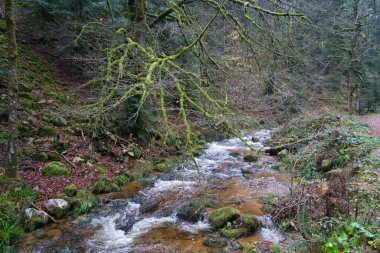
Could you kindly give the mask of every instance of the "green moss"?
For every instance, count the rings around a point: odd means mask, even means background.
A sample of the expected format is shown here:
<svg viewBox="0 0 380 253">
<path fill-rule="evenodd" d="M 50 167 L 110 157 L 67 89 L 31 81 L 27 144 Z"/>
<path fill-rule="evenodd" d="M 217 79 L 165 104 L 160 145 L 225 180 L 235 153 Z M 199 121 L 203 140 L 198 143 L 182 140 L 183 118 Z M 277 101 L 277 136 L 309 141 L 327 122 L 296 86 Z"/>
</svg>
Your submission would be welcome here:
<svg viewBox="0 0 380 253">
<path fill-rule="evenodd" d="M 103 177 L 95 181 L 95 182 L 93 186 L 93 193 L 98 194 L 114 192 L 120 191 L 120 187 L 116 184 L 111 182 L 112 181 L 107 178 Z"/>
<path fill-rule="evenodd" d="M 21 99 L 21 100 L 20 104 L 23 109 L 30 110 L 32 109 L 32 101 L 27 99 Z"/>
<path fill-rule="evenodd" d="M 49 152 L 48 155 L 48 160 L 51 161 L 59 161 L 57 162 L 61 161 L 61 155 L 60 155 L 56 153 Z"/>
<path fill-rule="evenodd" d="M 156 164 L 154 168 L 154 170 L 160 172 L 164 172 L 170 170 L 170 165 L 169 167 L 167 163 L 158 163 L 160 164 Z"/>
<path fill-rule="evenodd" d="M 259 142 L 260 140 L 260 138 L 256 136 L 253 136 L 252 138 L 252 142 Z"/>
<path fill-rule="evenodd" d="M 25 137 L 29 137 L 33 136 L 35 132 L 34 133 L 34 128 L 31 126 L 27 124 L 21 124 L 17 126 L 17 130 L 20 135 L 21 136 Z"/>
<path fill-rule="evenodd" d="M 220 234 L 224 237 L 233 239 L 237 239 L 249 234 L 249 232 L 247 228 L 231 228 L 233 229 L 227 228 L 225 228 L 220 230 Z"/>
<path fill-rule="evenodd" d="M 245 162 L 253 162 L 258 161 L 258 157 L 259 159 L 258 155 L 254 154 L 247 154 L 249 155 L 245 155 L 243 158 Z"/>
<path fill-rule="evenodd" d="M 243 215 L 239 217 L 236 222 L 237 223 L 239 227 L 243 227 L 247 229 L 249 233 L 253 233 L 257 231 L 259 227 L 259 223 L 256 217 L 252 215 Z"/>
<path fill-rule="evenodd" d="M 285 150 L 280 151 L 277 156 L 278 156 L 279 159 L 282 160 L 286 159 L 289 153 L 288 150 L 284 149 Z"/>
<path fill-rule="evenodd" d="M 69 148 L 69 146 L 67 142 L 59 141 L 60 140 L 56 140 L 52 142 L 50 146 L 50 149 L 59 153 L 61 153 L 65 151 Z"/>
<path fill-rule="evenodd" d="M 261 203 L 265 206 L 263 207 L 264 211 L 269 213 L 273 211 L 273 210 L 277 205 L 277 204 L 279 201 L 280 197 L 276 195 L 273 194 L 270 194 L 262 196 L 259 198 Z"/>
<path fill-rule="evenodd" d="M 62 116 L 58 114 L 53 114 L 50 112 L 45 112 L 42 117 L 42 119 L 46 122 L 53 124 L 54 126 L 58 126 L 58 127 L 67 125 L 67 123 L 66 119 Z"/>
<path fill-rule="evenodd" d="M 88 191 L 82 189 L 77 192 L 76 199 L 76 204 L 74 204 L 74 214 L 76 215 L 80 215 L 88 212 L 92 209 L 98 205 L 98 202 L 95 195 Z"/>
<path fill-rule="evenodd" d="M 179 218 L 187 221 L 196 222 L 200 219 L 205 212 L 206 211 L 205 207 L 214 207 L 216 202 L 212 199 L 208 198 L 200 198 L 198 199 L 194 199 L 190 201 L 189 205 L 186 206 L 180 209 L 177 214 Z"/>
<path fill-rule="evenodd" d="M 326 172 L 332 169 L 333 165 L 333 161 L 329 159 L 324 159 L 323 161 L 322 159 L 321 166 L 322 171 L 325 171 Z"/>
<path fill-rule="evenodd" d="M 19 97 L 24 98 L 24 99 L 29 100 L 31 101 L 33 98 L 33 96 L 29 93 L 31 92 L 21 92 L 17 95 L 19 95 Z"/>
<path fill-rule="evenodd" d="M 0 175 L 0 185 L 6 189 L 14 190 L 14 189 L 22 187 L 22 182 L 20 178 L 9 178 L 3 175 Z"/>
<path fill-rule="evenodd" d="M 41 151 L 36 153 L 34 158 L 38 161 L 43 162 L 49 161 L 48 160 L 48 156 L 46 152 Z"/>
<path fill-rule="evenodd" d="M 209 222 L 216 228 L 220 228 L 222 227 L 229 222 L 236 220 L 240 216 L 240 212 L 238 209 L 231 207 L 226 207 L 219 209 L 215 210 L 210 214 L 209 218 Z"/>
<path fill-rule="evenodd" d="M 78 190 L 75 184 L 71 184 L 67 186 L 66 186 L 63 191 L 67 196 L 72 197 L 76 195 Z"/>
<path fill-rule="evenodd" d="M 36 229 L 44 226 L 45 224 L 45 223 L 41 217 L 37 215 L 34 215 L 28 222 L 26 228 L 27 231 L 32 231 L 36 230 Z"/>
<path fill-rule="evenodd" d="M 132 175 L 131 177 L 128 173 L 128 175 L 119 175 L 113 178 L 112 181 L 114 183 L 119 186 L 123 186 L 127 184 L 131 181 L 132 181 Z"/>
<path fill-rule="evenodd" d="M 51 162 L 44 166 L 44 167 L 42 170 L 42 175 L 45 176 L 55 176 L 68 177 L 70 173 L 69 172 L 68 168 L 63 164 L 59 162 Z"/>
<path fill-rule="evenodd" d="M 46 124 L 41 124 L 40 128 L 38 129 L 38 133 L 42 136 L 56 136 L 57 134 L 57 132 L 54 127 L 52 127 Z"/>
</svg>

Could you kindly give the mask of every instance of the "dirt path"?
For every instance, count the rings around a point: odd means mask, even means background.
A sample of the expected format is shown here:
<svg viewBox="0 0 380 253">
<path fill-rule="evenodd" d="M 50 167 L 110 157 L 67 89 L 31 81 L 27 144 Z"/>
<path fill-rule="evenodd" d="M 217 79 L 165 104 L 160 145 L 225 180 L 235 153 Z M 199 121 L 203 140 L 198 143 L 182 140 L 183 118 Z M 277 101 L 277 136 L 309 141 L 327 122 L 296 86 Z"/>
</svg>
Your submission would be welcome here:
<svg viewBox="0 0 380 253">
<path fill-rule="evenodd" d="M 370 133 L 380 139 L 380 115 L 373 115 L 369 116 L 363 116 L 358 119 L 368 124 L 371 130 L 371 132 Z M 373 154 L 377 156 L 380 160 L 380 147 L 373 151 Z"/>
</svg>

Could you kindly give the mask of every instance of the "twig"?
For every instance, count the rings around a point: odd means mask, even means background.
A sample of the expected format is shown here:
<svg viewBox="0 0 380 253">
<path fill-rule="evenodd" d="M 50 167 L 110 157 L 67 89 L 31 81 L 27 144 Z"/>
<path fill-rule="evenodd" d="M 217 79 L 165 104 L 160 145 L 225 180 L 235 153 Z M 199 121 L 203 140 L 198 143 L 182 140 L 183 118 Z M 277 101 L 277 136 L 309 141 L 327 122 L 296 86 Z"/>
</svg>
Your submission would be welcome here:
<svg viewBox="0 0 380 253">
<path fill-rule="evenodd" d="M 56 223 L 58 221 L 53 218 L 55 217 L 53 217 L 46 212 L 39 208 L 32 202 L 31 201 L 31 205 L 38 210 L 46 213 L 51 220 Z"/>
<path fill-rule="evenodd" d="M 66 157 L 62 154 L 58 152 L 49 150 L 42 150 L 40 151 L 54 153 L 59 155 L 75 169 L 77 169 L 77 168 L 74 163 L 73 163 Z"/>
</svg>

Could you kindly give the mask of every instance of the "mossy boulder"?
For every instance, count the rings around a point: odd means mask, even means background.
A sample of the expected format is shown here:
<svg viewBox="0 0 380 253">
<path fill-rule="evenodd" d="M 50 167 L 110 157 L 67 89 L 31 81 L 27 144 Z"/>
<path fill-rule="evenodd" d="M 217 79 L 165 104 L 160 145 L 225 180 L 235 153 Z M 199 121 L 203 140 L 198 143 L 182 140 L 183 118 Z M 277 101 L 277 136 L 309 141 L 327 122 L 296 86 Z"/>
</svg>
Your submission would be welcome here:
<svg viewBox="0 0 380 253">
<path fill-rule="evenodd" d="M 54 217 L 57 218 L 61 218 L 66 216 L 67 215 L 70 208 L 70 203 L 67 201 L 63 199 L 49 199 L 46 204 L 45 207 L 48 212 Z"/>
<path fill-rule="evenodd" d="M 232 239 L 236 239 L 240 238 L 249 234 L 249 230 L 248 229 L 243 227 L 244 228 L 225 228 L 220 230 L 220 234 L 224 237 Z"/>
<path fill-rule="evenodd" d="M 257 231 L 259 227 L 259 223 L 260 224 L 256 217 L 252 215 L 242 215 L 235 221 L 236 226 L 241 227 L 243 227 L 247 229 L 249 233 L 253 233 Z"/>
<path fill-rule="evenodd" d="M 204 214 L 206 210 L 205 208 L 208 207 L 214 207 L 216 202 L 212 199 L 208 198 L 198 198 L 200 199 L 195 199 L 191 200 L 189 204 L 179 210 L 177 216 L 181 219 L 192 222 L 196 222 L 201 219 L 202 215 Z"/>
<path fill-rule="evenodd" d="M 43 167 L 42 171 L 41 171 L 43 176 L 53 176 L 64 177 L 68 177 L 70 173 L 68 168 L 63 163 L 57 162 L 51 162 L 49 163 Z"/>
<path fill-rule="evenodd" d="M 223 248 L 227 246 L 229 241 L 223 238 L 213 237 L 211 237 L 203 241 L 203 245 L 207 247 L 218 248 Z"/>
<path fill-rule="evenodd" d="M 37 152 L 34 157 L 37 161 L 41 162 L 45 162 L 48 161 L 48 154 L 46 152 L 40 151 L 41 152 Z"/>
<path fill-rule="evenodd" d="M 95 182 L 93 186 L 93 193 L 98 194 L 114 192 L 120 191 L 120 187 L 118 185 L 107 178 L 103 177 L 95 181 Z"/>
<path fill-rule="evenodd" d="M 322 159 L 321 166 L 321 170 L 325 172 L 326 172 L 330 171 L 333 167 L 333 160 L 331 159 L 324 159 L 323 161 Z"/>
<path fill-rule="evenodd" d="M 258 161 L 259 158 L 257 154 L 247 154 L 249 155 L 245 155 L 243 158 L 245 162 L 254 162 Z"/>
<path fill-rule="evenodd" d="M 26 225 L 26 230 L 29 231 L 33 231 L 47 224 L 49 219 L 49 217 L 47 213 L 43 211 L 35 209 L 36 208 L 27 208 L 24 213 L 25 217 Z"/>
<path fill-rule="evenodd" d="M 238 209 L 231 207 L 225 207 L 213 211 L 209 216 L 209 221 L 213 226 L 215 228 L 220 228 L 227 224 L 227 223 L 235 220 L 240 217 L 240 212 Z"/>
<path fill-rule="evenodd" d="M 66 186 L 63 191 L 67 196 L 72 197 L 76 195 L 78 190 L 75 184 L 71 184 L 67 186 Z"/>
</svg>

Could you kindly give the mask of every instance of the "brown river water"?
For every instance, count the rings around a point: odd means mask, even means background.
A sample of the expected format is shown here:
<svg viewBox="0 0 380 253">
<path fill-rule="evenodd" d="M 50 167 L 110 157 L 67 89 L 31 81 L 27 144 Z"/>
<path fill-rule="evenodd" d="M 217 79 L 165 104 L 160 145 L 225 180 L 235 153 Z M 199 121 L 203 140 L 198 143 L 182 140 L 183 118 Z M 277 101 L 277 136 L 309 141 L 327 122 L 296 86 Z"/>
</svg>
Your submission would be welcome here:
<svg viewBox="0 0 380 253">
<path fill-rule="evenodd" d="M 173 168 L 170 172 L 153 179 L 147 184 L 134 182 L 122 188 L 121 192 L 100 196 L 103 204 L 94 212 L 74 219 L 65 219 L 43 228 L 44 235 L 40 240 L 31 233 L 26 234 L 18 250 L 21 253 L 98 253 L 151 252 L 208 253 L 211 249 L 203 245 L 204 240 L 217 234 L 207 221 L 207 212 L 204 218 L 195 223 L 186 222 L 177 217 L 178 210 L 193 198 L 208 197 L 216 200 L 218 207 L 232 206 L 240 210 L 244 214 L 256 215 L 263 225 L 256 234 L 236 240 L 242 245 L 260 240 L 281 243 L 287 240 L 286 236 L 279 232 L 273 224 L 270 218 L 263 211 L 258 197 L 269 194 L 286 195 L 289 191 L 289 176 L 272 168 L 276 161 L 273 157 L 262 155 L 258 161 L 250 163 L 244 162 L 242 156 L 235 157 L 230 155 L 232 151 L 244 153 L 249 150 L 239 139 L 228 139 L 223 141 L 210 143 L 205 151 L 197 160 L 198 168 L 191 164 L 185 163 Z M 245 137 L 257 149 L 265 149 L 262 143 L 272 134 L 268 129 L 251 133 Z M 242 252 L 228 246 L 220 252 Z M 251 141 L 252 136 L 258 136 L 261 140 L 255 143 Z M 210 208 L 206 212 L 214 210 Z"/>
</svg>

